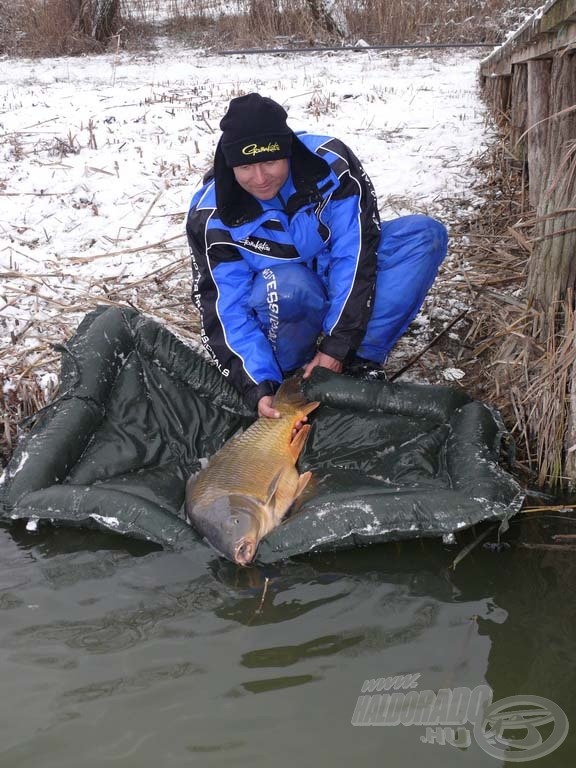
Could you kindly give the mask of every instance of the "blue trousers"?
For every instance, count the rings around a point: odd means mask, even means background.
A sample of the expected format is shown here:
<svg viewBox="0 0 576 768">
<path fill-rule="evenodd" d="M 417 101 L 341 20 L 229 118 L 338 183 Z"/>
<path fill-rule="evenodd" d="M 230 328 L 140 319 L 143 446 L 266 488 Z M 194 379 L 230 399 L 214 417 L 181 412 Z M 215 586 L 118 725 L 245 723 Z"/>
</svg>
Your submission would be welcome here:
<svg viewBox="0 0 576 768">
<path fill-rule="evenodd" d="M 356 351 L 357 356 L 382 364 L 396 342 L 404 333 L 418 312 L 446 254 L 448 241 L 446 229 L 440 222 L 423 215 L 409 215 L 383 223 L 378 251 L 377 271 L 372 313 L 360 346 Z M 309 361 L 315 354 L 317 342 L 328 306 L 328 297 L 322 280 L 305 265 L 285 263 L 257 275 L 253 285 L 250 303 L 275 352 L 276 358 L 283 372 L 292 371 Z"/>
</svg>

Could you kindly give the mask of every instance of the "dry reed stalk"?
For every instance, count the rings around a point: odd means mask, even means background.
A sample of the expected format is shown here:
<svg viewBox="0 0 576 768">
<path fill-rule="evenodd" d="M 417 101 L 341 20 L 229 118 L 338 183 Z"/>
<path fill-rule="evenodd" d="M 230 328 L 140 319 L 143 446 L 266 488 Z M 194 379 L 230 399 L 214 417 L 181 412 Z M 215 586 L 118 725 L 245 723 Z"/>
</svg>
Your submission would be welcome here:
<svg viewBox="0 0 576 768">
<path fill-rule="evenodd" d="M 562 485 L 561 480 L 564 474 L 566 445 L 565 441 L 567 424 L 569 420 L 568 401 L 568 392 L 573 369 L 576 362 L 576 335 L 574 328 L 573 296 L 571 291 L 560 311 L 555 307 L 550 309 L 547 316 L 542 312 L 538 333 L 545 336 L 547 341 L 546 354 L 535 360 L 531 360 L 530 383 L 525 392 L 524 402 L 534 404 L 529 426 L 537 439 L 537 461 L 539 469 L 538 480 L 540 485 L 550 484 L 554 486 Z"/>
<path fill-rule="evenodd" d="M 3 414 L 3 418 L 0 424 L 0 458 L 9 456 L 17 444 L 19 433 L 18 424 L 25 418 L 32 415 L 41 409 L 52 397 L 55 392 L 54 388 L 43 389 L 35 378 L 22 378 L 16 383 L 12 380 L 7 380 L 0 371 L 0 410 Z"/>
<path fill-rule="evenodd" d="M 476 292 L 473 312 L 469 313 L 469 324 L 463 342 L 467 350 L 458 365 L 466 371 L 467 389 L 478 397 L 494 404 L 500 409 L 508 426 L 519 440 L 520 461 L 531 470 L 535 465 L 533 435 L 526 417 L 530 410 L 524 396 L 529 378 L 525 372 L 529 353 L 534 344 L 533 327 L 537 313 L 527 305 L 522 295 L 531 243 L 531 228 L 526 226 L 520 235 L 517 225 L 524 215 L 525 196 L 523 192 L 524 181 L 521 172 L 510 160 L 503 141 L 496 141 L 476 163 L 481 175 L 474 191 L 487 202 L 477 207 L 477 219 L 471 223 L 473 230 L 468 236 L 474 245 L 468 256 L 469 268 L 468 277 Z"/>
<path fill-rule="evenodd" d="M 185 233 L 180 233 L 178 234 L 153 243 L 135 247 L 107 253 L 97 254 L 85 257 L 70 257 L 64 260 L 72 264 L 77 264 L 88 263 L 95 260 L 107 258 L 120 255 L 125 255 L 137 253 L 158 248 L 170 242 L 178 240 L 183 240 L 185 237 Z"/>
</svg>

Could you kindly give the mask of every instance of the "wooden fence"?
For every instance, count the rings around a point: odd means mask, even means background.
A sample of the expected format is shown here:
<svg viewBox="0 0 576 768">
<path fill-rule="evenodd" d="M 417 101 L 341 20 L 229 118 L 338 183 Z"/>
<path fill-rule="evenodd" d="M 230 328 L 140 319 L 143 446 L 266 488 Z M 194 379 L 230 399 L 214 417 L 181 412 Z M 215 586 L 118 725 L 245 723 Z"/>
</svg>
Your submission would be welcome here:
<svg viewBox="0 0 576 768">
<path fill-rule="evenodd" d="M 496 119 L 509 127 L 509 150 L 525 164 L 528 173 L 530 202 L 536 212 L 526 284 L 526 308 L 531 314 L 531 350 L 526 363 L 524 404 L 527 415 L 523 430 L 530 433 L 538 444 L 540 482 L 576 486 L 576 333 L 573 295 L 576 287 L 576 0 L 550 0 L 504 44 L 482 62 L 480 72 L 485 94 Z"/>
</svg>

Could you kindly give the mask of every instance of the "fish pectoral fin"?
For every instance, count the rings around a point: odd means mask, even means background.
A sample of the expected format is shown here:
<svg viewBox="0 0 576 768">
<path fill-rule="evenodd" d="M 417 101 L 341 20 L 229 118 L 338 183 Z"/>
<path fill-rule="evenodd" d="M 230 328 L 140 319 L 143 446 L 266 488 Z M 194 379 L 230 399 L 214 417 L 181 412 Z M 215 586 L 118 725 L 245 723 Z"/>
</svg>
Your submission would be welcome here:
<svg viewBox="0 0 576 768">
<path fill-rule="evenodd" d="M 301 427 L 293 438 L 289 445 L 290 454 L 295 462 L 299 457 L 305 446 L 311 427 L 312 426 L 306 424 Z"/>
<path fill-rule="evenodd" d="M 313 401 L 305 404 L 301 409 L 303 416 L 306 416 L 320 406 L 320 401 Z"/>
<path fill-rule="evenodd" d="M 282 475 L 283 471 L 281 468 L 276 474 L 273 478 L 269 485 L 266 496 L 265 506 L 273 509 L 274 505 L 273 500 L 279 485 Z"/>
<path fill-rule="evenodd" d="M 296 499 L 301 495 L 308 484 L 312 475 L 309 471 L 298 476 L 293 466 L 286 466 L 280 470 L 269 485 L 268 494 L 264 507 L 270 515 L 270 517 L 278 522 L 283 517 L 293 504 Z"/>
<path fill-rule="evenodd" d="M 297 487 L 293 502 L 290 506 L 288 514 L 283 520 L 292 519 L 299 514 L 303 505 L 307 499 L 304 493 L 306 488 L 315 486 L 311 470 L 308 471 L 299 476 Z"/>
<path fill-rule="evenodd" d="M 298 499 L 301 495 L 307 486 L 312 477 L 312 471 L 307 471 L 300 475 L 298 479 L 298 482 L 294 499 Z"/>
</svg>

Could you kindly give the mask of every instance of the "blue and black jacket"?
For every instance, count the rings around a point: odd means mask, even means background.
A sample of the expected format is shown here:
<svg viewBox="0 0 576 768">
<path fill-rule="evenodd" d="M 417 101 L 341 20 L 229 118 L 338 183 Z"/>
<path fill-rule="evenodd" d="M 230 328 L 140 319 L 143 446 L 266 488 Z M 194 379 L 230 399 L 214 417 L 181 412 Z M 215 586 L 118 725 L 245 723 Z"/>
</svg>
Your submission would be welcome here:
<svg viewBox="0 0 576 768">
<path fill-rule="evenodd" d="M 380 224 L 376 196 L 371 182 L 358 160 L 346 145 L 334 138 L 303 133 L 293 136 L 290 177 L 274 201 L 260 201 L 244 190 L 236 181 L 232 170 L 226 166 L 220 145 L 216 149 L 213 175 L 193 197 L 187 221 L 187 234 L 192 256 L 193 300 L 200 313 L 202 342 L 221 371 L 254 408 L 261 397 L 274 393 L 283 377 L 272 348 L 249 303 L 254 275 L 268 268 L 288 261 L 307 264 L 323 281 L 330 303 L 324 321 L 319 350 L 341 361 L 360 344 L 369 318 L 376 271 L 377 250 L 380 238 Z"/>
</svg>

